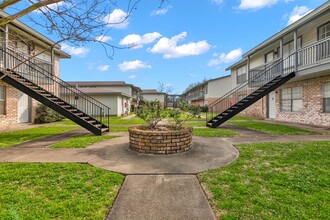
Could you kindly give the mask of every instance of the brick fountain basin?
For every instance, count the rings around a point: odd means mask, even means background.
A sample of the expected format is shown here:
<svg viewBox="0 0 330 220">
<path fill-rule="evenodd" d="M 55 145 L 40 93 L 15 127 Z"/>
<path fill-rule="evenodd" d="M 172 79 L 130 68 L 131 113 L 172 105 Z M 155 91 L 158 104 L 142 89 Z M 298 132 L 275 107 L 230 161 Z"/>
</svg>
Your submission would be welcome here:
<svg viewBox="0 0 330 220">
<path fill-rule="evenodd" d="M 171 126 L 164 126 L 169 130 L 148 130 L 146 126 L 140 126 L 136 127 L 129 127 L 129 144 L 131 149 L 140 153 L 153 154 L 172 154 L 179 153 L 187 151 L 191 149 L 192 143 L 192 127 L 184 127 L 179 130 L 173 130 Z"/>
</svg>

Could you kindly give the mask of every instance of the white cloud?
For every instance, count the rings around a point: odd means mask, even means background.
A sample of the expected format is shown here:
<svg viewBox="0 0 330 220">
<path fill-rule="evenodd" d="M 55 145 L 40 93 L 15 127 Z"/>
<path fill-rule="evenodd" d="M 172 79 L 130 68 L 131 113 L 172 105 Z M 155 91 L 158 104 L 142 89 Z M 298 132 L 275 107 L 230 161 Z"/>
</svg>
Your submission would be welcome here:
<svg viewBox="0 0 330 220">
<path fill-rule="evenodd" d="M 256 10 L 266 7 L 269 7 L 276 4 L 280 0 L 241 0 L 241 2 L 239 6 L 237 7 L 240 9 L 245 10 L 249 9 Z M 289 0 L 285 0 L 287 1 Z"/>
<path fill-rule="evenodd" d="M 223 4 L 224 0 L 210 0 L 211 2 L 217 4 L 215 5 L 219 5 Z"/>
<path fill-rule="evenodd" d="M 51 4 L 48 5 L 35 10 L 32 12 L 39 13 L 40 13 L 52 10 L 57 11 L 58 11 L 61 6 L 64 6 L 65 2 L 63 1 L 61 2 L 59 2 Z"/>
<path fill-rule="evenodd" d="M 130 75 L 128 78 L 132 79 L 136 78 L 136 75 Z"/>
<path fill-rule="evenodd" d="M 134 61 L 124 61 L 123 63 L 119 64 L 119 68 L 122 72 L 135 71 L 139 70 L 140 69 L 152 68 L 151 65 L 146 64 L 148 63 L 143 62 L 140 60 L 136 60 Z"/>
<path fill-rule="evenodd" d="M 214 66 L 218 65 L 222 63 L 228 63 L 233 62 L 241 58 L 242 54 L 243 53 L 241 48 L 236 48 L 238 49 L 235 49 L 226 54 L 225 53 L 217 54 L 212 55 L 216 57 L 215 59 L 211 59 L 208 63 L 209 66 Z"/>
<path fill-rule="evenodd" d="M 70 46 L 64 43 L 61 44 L 61 49 L 66 52 L 70 54 L 70 55 L 84 57 L 89 51 L 89 49 L 84 47 L 78 47 Z"/>
<path fill-rule="evenodd" d="M 147 33 L 142 36 L 135 34 L 128 35 L 121 40 L 119 44 L 121 45 L 130 46 L 134 49 L 140 48 L 144 46 L 143 45 L 152 43 L 154 41 L 162 36 L 161 34 L 157 32 L 152 32 L 154 33 Z"/>
<path fill-rule="evenodd" d="M 98 66 L 98 69 L 101 71 L 107 71 L 108 70 L 110 66 L 108 65 L 100 65 L 102 66 Z"/>
<path fill-rule="evenodd" d="M 166 8 L 164 8 L 158 9 L 153 11 L 151 14 L 151 16 L 161 16 L 167 14 L 168 10 L 173 7 L 170 6 Z"/>
<path fill-rule="evenodd" d="M 106 26 L 112 27 L 118 29 L 123 29 L 127 27 L 129 23 L 128 18 L 128 14 L 122 10 L 120 9 L 114 9 L 113 12 L 107 15 L 103 18 L 103 21 L 108 25 Z"/>
<path fill-rule="evenodd" d="M 162 37 L 150 50 L 150 52 L 155 53 L 163 54 L 163 57 L 167 59 L 172 58 L 176 58 L 188 56 L 194 56 L 202 54 L 206 52 L 210 49 L 211 45 L 208 44 L 207 41 L 190 42 L 190 43 L 179 45 L 180 46 L 177 45 L 179 41 L 184 39 L 187 35 L 187 32 L 182 32 L 181 34 L 174 36 L 171 38 Z"/>
<path fill-rule="evenodd" d="M 304 6 L 296 6 L 290 14 L 289 17 L 287 24 L 288 25 L 292 24 L 293 23 L 306 15 L 312 11 L 308 7 Z"/>
<path fill-rule="evenodd" d="M 99 35 L 101 36 L 96 37 L 95 40 L 99 42 L 105 42 L 110 41 L 113 39 L 109 36 Z"/>
</svg>

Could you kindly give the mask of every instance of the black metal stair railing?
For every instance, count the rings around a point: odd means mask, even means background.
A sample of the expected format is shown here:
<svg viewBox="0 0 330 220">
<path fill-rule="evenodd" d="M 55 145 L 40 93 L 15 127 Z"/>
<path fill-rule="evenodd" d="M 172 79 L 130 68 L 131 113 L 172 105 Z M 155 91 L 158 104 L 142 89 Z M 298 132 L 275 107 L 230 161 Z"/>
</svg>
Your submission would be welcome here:
<svg viewBox="0 0 330 220">
<path fill-rule="evenodd" d="M 16 73 L 27 79 L 51 93 L 55 96 L 60 97 L 64 101 L 68 103 L 83 112 L 93 117 L 100 122 L 105 125 L 109 127 L 110 119 L 109 121 L 110 112 L 110 108 L 102 103 L 84 93 L 77 88 L 70 85 L 56 76 L 51 73 L 48 68 L 45 69 L 37 63 L 32 62 L 36 59 L 31 58 L 31 59 L 8 48 L 4 49 L 3 47 L 0 47 L 0 61 L 3 68 L 6 67 L 7 70 L 12 70 Z"/>
<path fill-rule="evenodd" d="M 294 63 L 295 65 L 296 54 L 293 54 L 286 58 L 277 60 L 271 64 L 265 67 L 265 69 L 255 72 L 249 72 L 249 76 L 247 81 L 241 84 L 224 95 L 220 98 L 209 104 L 207 113 L 206 118 L 207 123 L 221 113 L 228 109 L 236 103 L 248 96 L 261 87 L 274 79 L 279 76 L 285 76 L 293 72 L 295 68 Z"/>
</svg>

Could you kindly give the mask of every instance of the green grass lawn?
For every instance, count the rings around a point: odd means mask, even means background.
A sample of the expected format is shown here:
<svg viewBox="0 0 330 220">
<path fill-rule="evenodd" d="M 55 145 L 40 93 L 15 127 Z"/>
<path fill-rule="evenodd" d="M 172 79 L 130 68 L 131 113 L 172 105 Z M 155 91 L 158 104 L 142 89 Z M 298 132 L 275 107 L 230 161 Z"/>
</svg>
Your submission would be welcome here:
<svg viewBox="0 0 330 220">
<path fill-rule="evenodd" d="M 330 213 L 330 142 L 311 142 L 307 143 L 276 143 L 239 145 L 240 156 L 237 160 L 228 166 L 203 173 L 199 175 L 200 180 L 208 193 L 211 197 L 210 201 L 216 212 L 219 219 L 285 219 L 289 220 L 294 219 L 304 220 L 315 219 L 329 219 Z"/>
<path fill-rule="evenodd" d="M 128 132 L 128 126 L 110 126 L 110 132 Z"/>
<path fill-rule="evenodd" d="M 33 128 L 29 129 L 10 132 L 1 133 L 0 136 L 0 148 L 4 148 L 8 147 L 24 142 L 38 139 L 47 136 L 61 133 L 72 130 L 77 129 L 77 127 L 75 126 L 43 126 L 41 127 Z"/>
<path fill-rule="evenodd" d="M 185 123 L 184 126 L 197 127 L 206 127 L 206 123 L 205 119 L 202 121 L 200 121 L 190 120 Z"/>
<path fill-rule="evenodd" d="M 230 119 L 228 120 L 231 121 L 242 120 L 249 121 L 254 120 L 258 120 L 260 119 L 249 117 L 244 116 L 236 115 Z"/>
<path fill-rule="evenodd" d="M 38 219 L 42 220 L 51 219 L 105 219 L 109 209 L 111 206 L 124 179 L 122 175 L 107 171 L 84 164 L 68 164 L 60 163 L 54 164 L 44 163 L 40 164 L 28 163 L 0 163 L 0 219 Z"/>
<path fill-rule="evenodd" d="M 257 121 L 231 121 L 228 123 L 233 124 L 242 127 L 271 134 L 280 135 L 303 135 L 318 134 L 322 134 L 317 132 L 303 129 L 291 126 L 284 125 L 278 124 L 274 124 L 265 122 Z"/>
<path fill-rule="evenodd" d="M 123 117 L 122 116 L 119 116 L 115 117 L 110 117 L 110 125 L 114 125 L 118 124 L 125 125 L 144 124 L 145 124 L 144 120 L 140 119 L 141 118 L 136 117 L 129 119 L 123 119 Z"/>
<path fill-rule="evenodd" d="M 116 136 L 80 136 L 72 138 L 66 140 L 62 142 L 60 142 L 50 146 L 50 148 L 85 148 L 93 144 L 101 141 L 106 140 L 112 139 L 118 137 Z"/>
<path fill-rule="evenodd" d="M 238 136 L 239 134 L 235 132 L 228 129 L 222 128 L 194 128 L 192 134 L 197 136 L 208 137 L 219 137 L 234 136 Z"/>
</svg>

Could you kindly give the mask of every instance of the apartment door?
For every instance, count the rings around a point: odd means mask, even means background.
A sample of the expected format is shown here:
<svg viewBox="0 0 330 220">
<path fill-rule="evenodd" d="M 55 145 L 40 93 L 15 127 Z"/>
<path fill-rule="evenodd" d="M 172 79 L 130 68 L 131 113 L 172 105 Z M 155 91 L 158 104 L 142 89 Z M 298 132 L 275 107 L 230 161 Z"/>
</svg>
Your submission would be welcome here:
<svg viewBox="0 0 330 220">
<path fill-rule="evenodd" d="M 29 96 L 21 92 L 18 92 L 18 122 L 21 123 L 26 123 L 31 121 L 30 113 L 31 101 Z"/>
<path fill-rule="evenodd" d="M 268 118 L 271 119 L 275 119 L 276 115 L 276 106 L 275 95 L 275 91 L 274 91 L 268 94 L 268 106 L 267 104 Z"/>
</svg>

